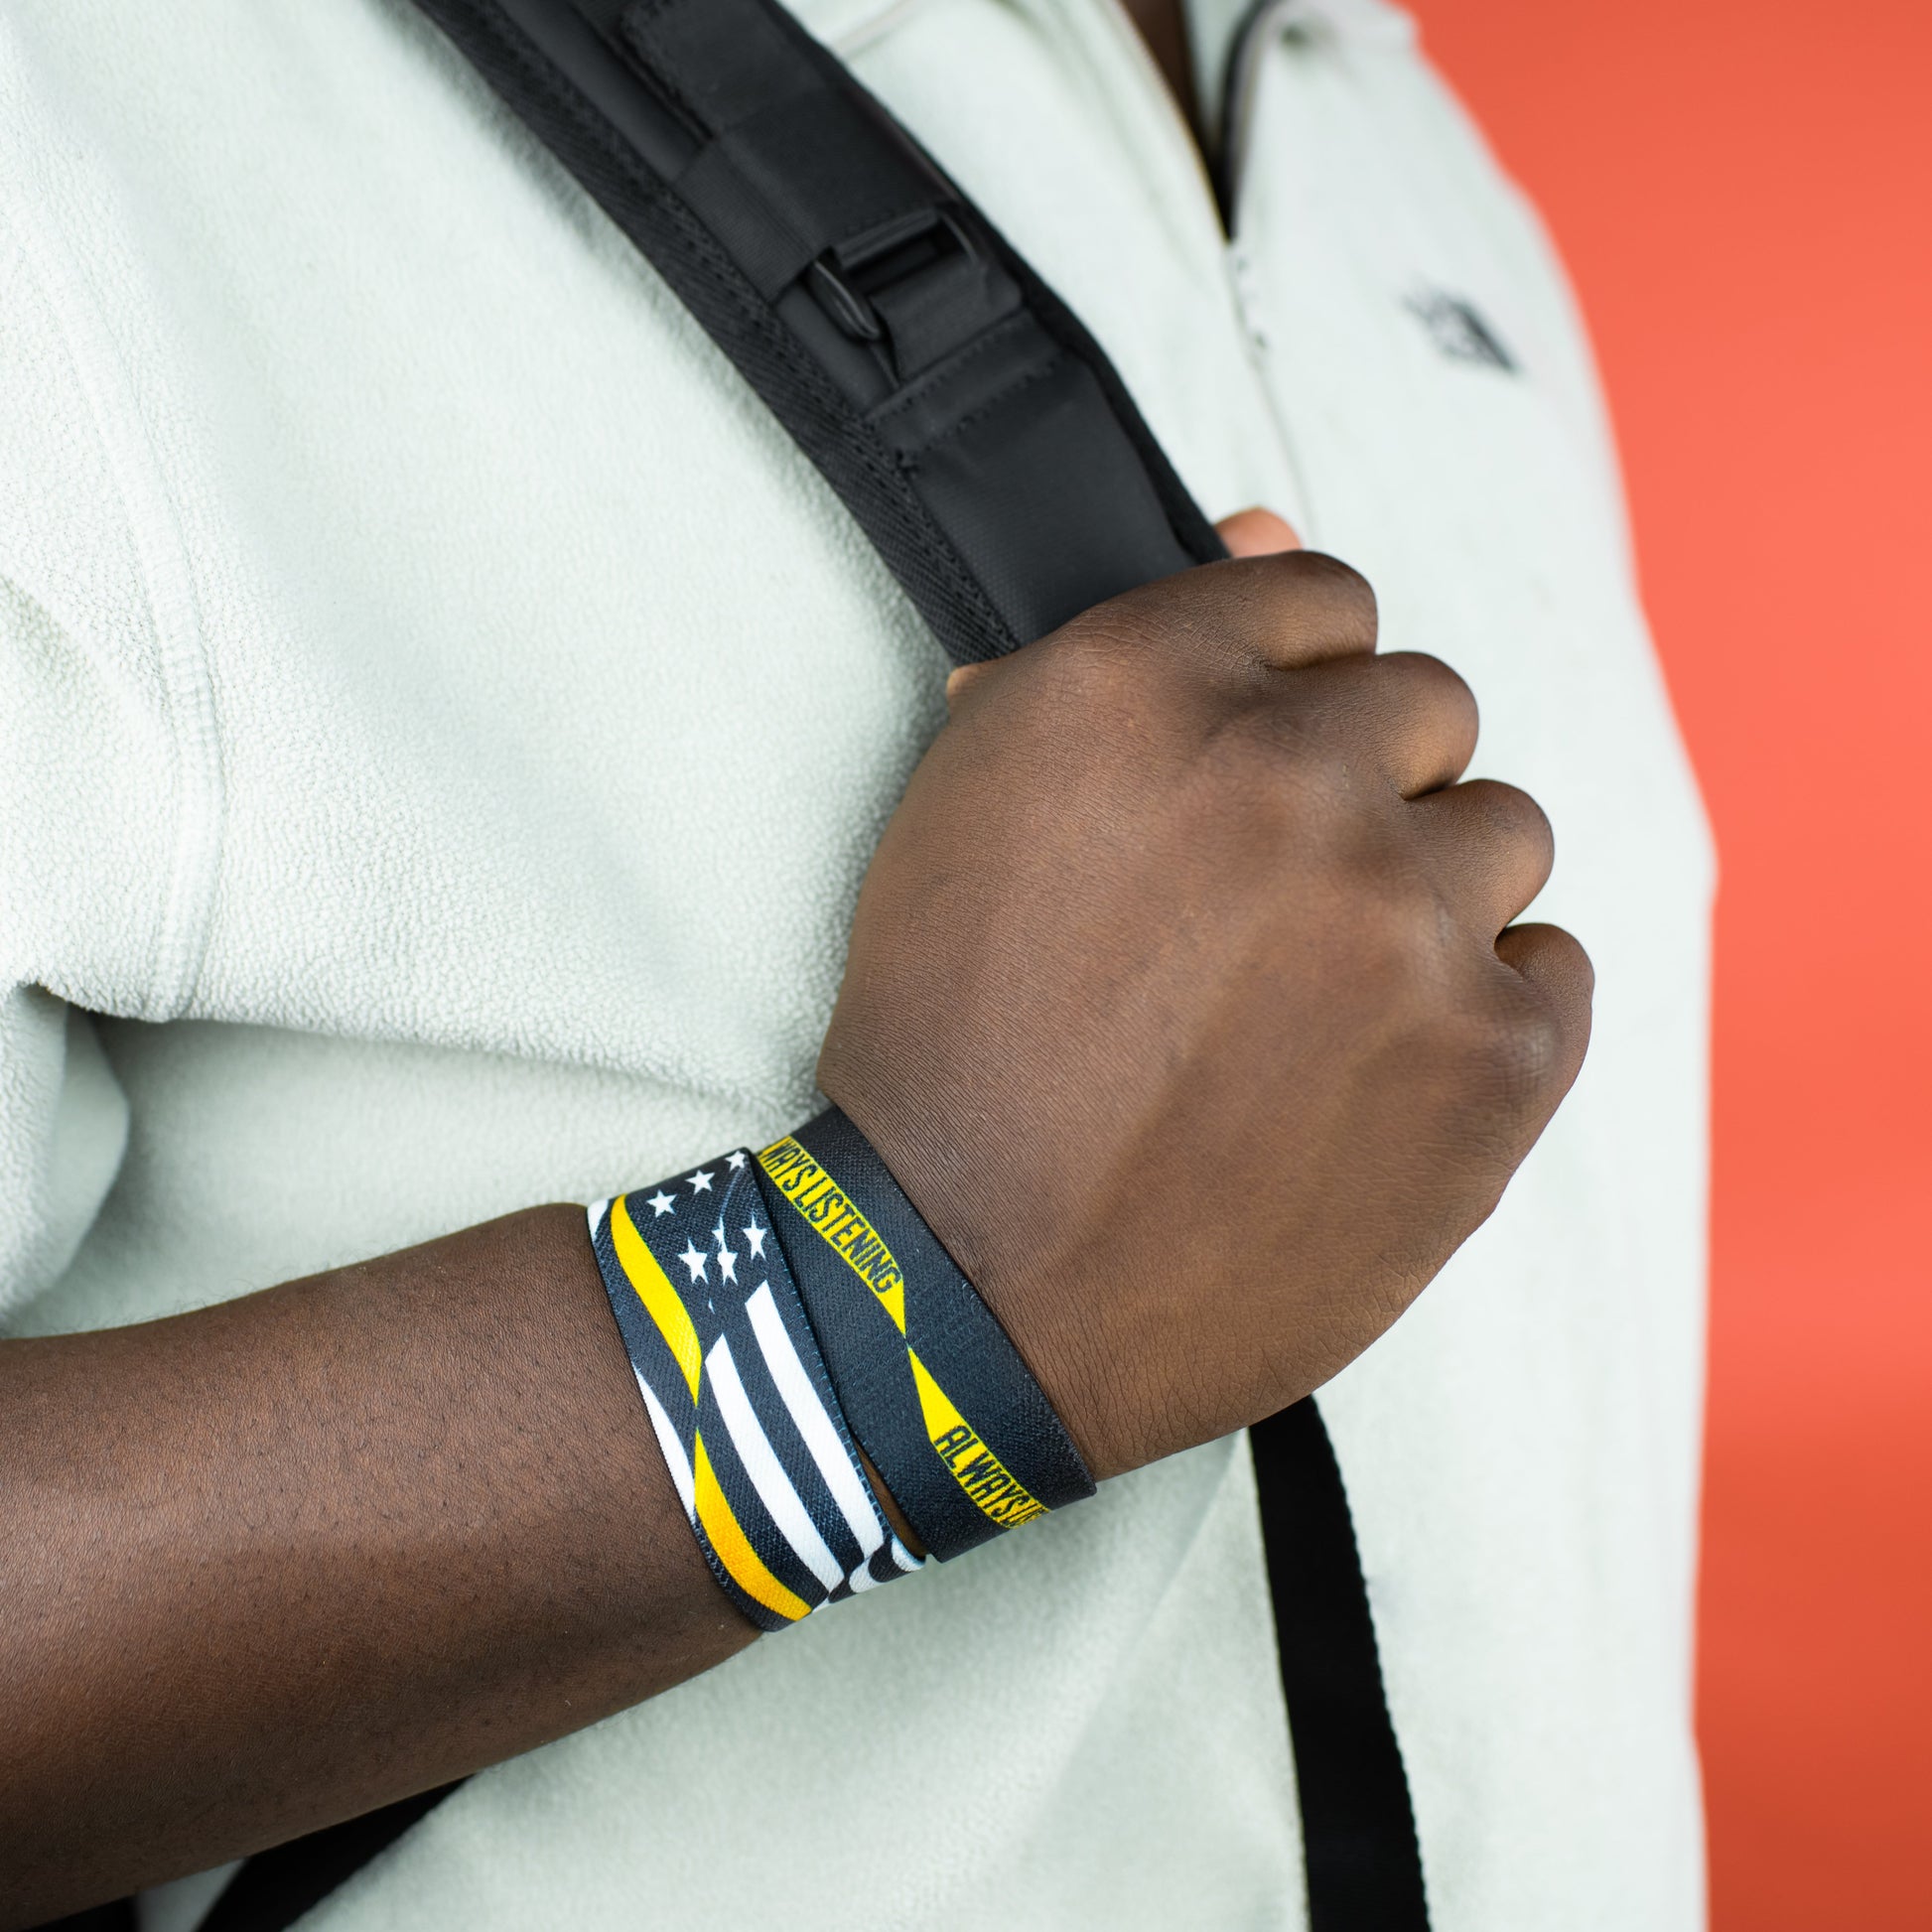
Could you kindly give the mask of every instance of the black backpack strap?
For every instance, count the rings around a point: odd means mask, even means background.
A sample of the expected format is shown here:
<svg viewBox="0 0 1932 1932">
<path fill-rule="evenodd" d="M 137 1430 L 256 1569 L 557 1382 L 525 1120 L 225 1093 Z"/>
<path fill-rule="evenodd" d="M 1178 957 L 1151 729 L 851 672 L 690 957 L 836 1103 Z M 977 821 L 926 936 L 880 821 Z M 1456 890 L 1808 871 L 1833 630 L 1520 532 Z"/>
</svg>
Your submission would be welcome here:
<svg viewBox="0 0 1932 1932">
<path fill-rule="evenodd" d="M 1109 360 L 1075 318 L 854 77 L 773 0 L 417 0 L 491 85 L 637 246 L 832 484 L 956 661 L 997 657 L 1115 594 L 1226 553 L 1144 424 Z M 1384 1700 L 1375 1635 L 1341 1476 L 1311 1399 L 1251 1432 L 1301 1799 L 1312 1932 L 1428 1932 L 1423 1876 L 1402 1757 Z M 281 1932 L 456 1787 L 451 1786 L 250 1859 L 207 1919 L 202 1932 Z"/>
<path fill-rule="evenodd" d="M 459 1787 L 460 1779 L 309 1835 L 244 1862 L 202 1920 L 197 1932 L 280 1932 L 296 1923 Z"/>
<path fill-rule="evenodd" d="M 1103 353 L 1074 317 L 842 66 L 779 6 L 747 0 L 420 0 L 425 10 L 640 249 L 826 477 L 955 660 L 985 659 L 1021 645 L 1120 590 L 1223 554 L 1215 534 L 1173 473 Z"/>
<path fill-rule="evenodd" d="M 1318 1407 L 1308 1397 L 1250 1430 L 1268 1576 L 1277 1628 L 1278 1652 L 1297 1772 L 1312 1932 L 1428 1932 L 1430 1922 L 1419 1847 L 1402 1755 L 1386 1701 L 1374 1626 L 1344 1484 Z"/>
</svg>

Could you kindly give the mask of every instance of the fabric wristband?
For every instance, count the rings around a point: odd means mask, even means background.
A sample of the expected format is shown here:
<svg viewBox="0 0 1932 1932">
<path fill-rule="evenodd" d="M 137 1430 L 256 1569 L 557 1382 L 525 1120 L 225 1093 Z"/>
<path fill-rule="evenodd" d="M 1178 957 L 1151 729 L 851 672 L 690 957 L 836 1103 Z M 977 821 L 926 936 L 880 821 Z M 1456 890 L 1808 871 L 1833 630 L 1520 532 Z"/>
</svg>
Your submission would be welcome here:
<svg viewBox="0 0 1932 1932">
<path fill-rule="evenodd" d="M 741 1149 L 711 1165 L 588 1208 L 592 1245 L 653 1428 L 688 1519 L 721 1586 L 750 1620 L 764 1630 L 780 1629 L 820 1607 L 919 1568 L 888 1524 L 862 1465 L 763 1203 L 748 1151 Z"/>
<path fill-rule="evenodd" d="M 759 1154 L 759 1176 L 778 1238 L 851 1428 L 910 1526 L 932 1555 L 944 1561 L 1048 1511 L 1094 1494 L 1095 1483 L 1063 1426 L 1005 1331 L 858 1128 L 835 1107 Z"/>
</svg>

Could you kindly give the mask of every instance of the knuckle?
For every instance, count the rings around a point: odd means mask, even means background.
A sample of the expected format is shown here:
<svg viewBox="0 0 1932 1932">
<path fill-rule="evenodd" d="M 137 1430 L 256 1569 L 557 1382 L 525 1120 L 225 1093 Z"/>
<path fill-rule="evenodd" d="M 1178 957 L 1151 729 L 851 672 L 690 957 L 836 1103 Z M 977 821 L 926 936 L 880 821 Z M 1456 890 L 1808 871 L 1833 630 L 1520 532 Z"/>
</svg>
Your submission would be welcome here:
<svg viewBox="0 0 1932 1932">
<path fill-rule="evenodd" d="M 1503 815 L 1512 825 L 1517 835 L 1543 843 L 1554 843 L 1554 828 L 1546 810 L 1530 792 L 1503 781 L 1491 781 L 1493 798 Z"/>
<path fill-rule="evenodd" d="M 1506 1001 L 1487 1025 L 1480 1058 L 1495 1111 L 1514 1125 L 1540 1119 L 1548 1110 L 1564 1061 L 1564 1039 L 1557 1016 L 1546 1004 L 1525 992 Z"/>
<path fill-rule="evenodd" d="M 1377 661 L 1386 669 L 1386 674 L 1403 676 L 1421 685 L 1429 697 L 1437 701 L 1461 703 L 1473 708 L 1475 703 L 1473 689 L 1456 669 L 1445 660 L 1428 652 L 1404 650 L 1386 653 Z"/>
<path fill-rule="evenodd" d="M 1378 602 L 1373 587 L 1361 573 L 1340 559 L 1322 551 L 1303 550 L 1293 554 L 1293 563 L 1299 575 L 1320 589 L 1326 599 L 1349 613 L 1372 633 L 1378 621 Z"/>
<path fill-rule="evenodd" d="M 1593 1004 L 1596 977 L 1594 960 L 1583 942 L 1562 928 L 1551 928 L 1557 935 L 1556 943 L 1568 951 L 1575 972 L 1575 976 L 1581 987 L 1586 1011 Z"/>
<path fill-rule="evenodd" d="M 1474 692 L 1462 675 L 1445 661 L 1424 653 L 1392 653 L 1374 660 L 1375 672 L 1385 679 L 1386 703 L 1405 730 L 1424 733 L 1431 742 L 1459 745 L 1465 753 L 1473 748 L 1480 731 L 1480 712 Z"/>
<path fill-rule="evenodd" d="M 1479 706 L 1473 689 L 1461 673 L 1444 660 L 1429 653 L 1412 652 L 1397 654 L 1386 661 L 1404 663 L 1423 688 L 1425 700 L 1430 706 L 1465 720 L 1472 729 L 1478 721 Z"/>
<path fill-rule="evenodd" d="M 1367 580 L 1345 563 L 1322 553 L 1301 551 L 1263 561 L 1240 584 L 1249 602 L 1243 620 L 1230 634 L 1238 657 L 1250 667 L 1280 670 L 1339 655 L 1373 652 L 1377 634 L 1376 597 Z"/>
<path fill-rule="evenodd" d="M 1555 830 L 1544 808 L 1530 793 L 1503 781 L 1481 780 L 1472 783 L 1473 801 L 1486 822 L 1490 833 L 1499 840 L 1539 852 L 1554 853 Z"/>
<path fill-rule="evenodd" d="M 1077 621 L 1056 634 L 1038 662 L 1052 705 L 1084 711 L 1112 712 L 1135 701 L 1155 659 L 1153 626 L 1127 612 L 1113 613 L 1107 622 Z M 1023 663 L 1030 653 L 1024 651 L 1008 662 Z"/>
</svg>

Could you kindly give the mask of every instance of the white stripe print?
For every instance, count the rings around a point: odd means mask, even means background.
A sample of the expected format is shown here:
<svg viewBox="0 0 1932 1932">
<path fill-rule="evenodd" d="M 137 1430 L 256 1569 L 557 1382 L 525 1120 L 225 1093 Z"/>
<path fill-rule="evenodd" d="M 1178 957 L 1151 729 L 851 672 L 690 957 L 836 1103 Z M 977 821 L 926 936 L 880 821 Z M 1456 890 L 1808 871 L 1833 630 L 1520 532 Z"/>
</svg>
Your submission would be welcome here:
<svg viewBox="0 0 1932 1932">
<path fill-rule="evenodd" d="M 897 1572 L 900 1576 L 913 1574 L 923 1567 L 919 1559 L 914 1558 L 895 1533 L 891 1541 L 891 1556 Z M 878 1587 L 882 1580 L 873 1576 L 868 1567 L 862 1564 L 849 1580 L 854 1595 Z"/>
<path fill-rule="evenodd" d="M 866 1562 L 885 1540 L 886 1532 L 875 1504 L 791 1342 L 766 1281 L 748 1301 L 746 1309 L 767 1369 L 823 1478 L 862 1550 L 863 1560 L 851 1581 L 855 1591 L 868 1587 L 860 1581 Z"/>
<path fill-rule="evenodd" d="M 810 1569 L 829 1592 L 844 1581 L 844 1571 L 812 1522 L 806 1506 L 776 1456 L 746 1393 L 727 1337 L 720 1336 L 706 1360 L 707 1373 L 730 1438 L 765 1509 L 800 1561 Z"/>
<path fill-rule="evenodd" d="M 696 1525 L 694 1468 L 674 1425 L 646 1381 L 632 1368 L 644 1401 L 660 1449 L 668 1466 L 681 1503 L 689 1520 Z"/>
</svg>

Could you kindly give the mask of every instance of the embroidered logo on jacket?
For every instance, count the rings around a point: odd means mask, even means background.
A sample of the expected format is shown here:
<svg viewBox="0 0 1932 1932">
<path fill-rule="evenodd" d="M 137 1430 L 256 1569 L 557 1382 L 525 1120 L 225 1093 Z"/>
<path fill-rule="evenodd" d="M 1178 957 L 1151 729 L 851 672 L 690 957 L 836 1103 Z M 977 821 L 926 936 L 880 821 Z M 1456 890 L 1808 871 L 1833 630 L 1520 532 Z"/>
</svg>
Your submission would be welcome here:
<svg viewBox="0 0 1932 1932">
<path fill-rule="evenodd" d="M 1439 351 L 1454 359 L 1486 365 L 1507 373 L 1516 373 L 1521 366 L 1493 327 L 1468 300 L 1441 290 L 1422 290 L 1405 298 L 1405 307 L 1423 322 Z"/>
</svg>

